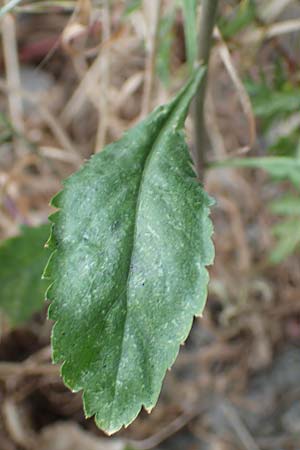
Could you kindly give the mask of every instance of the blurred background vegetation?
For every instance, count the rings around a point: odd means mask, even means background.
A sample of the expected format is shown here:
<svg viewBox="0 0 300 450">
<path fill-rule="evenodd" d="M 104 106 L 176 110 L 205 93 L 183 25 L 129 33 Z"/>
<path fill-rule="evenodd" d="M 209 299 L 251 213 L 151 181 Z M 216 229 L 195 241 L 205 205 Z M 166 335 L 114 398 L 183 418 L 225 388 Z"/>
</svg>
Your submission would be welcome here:
<svg viewBox="0 0 300 450">
<path fill-rule="evenodd" d="M 91 420 L 85 421 L 79 394 L 72 394 L 62 385 L 57 367 L 51 365 L 49 342 L 51 330 L 42 296 L 44 285 L 40 278 L 48 252 L 42 248 L 49 232 L 47 217 L 52 211 L 48 201 L 60 189 L 62 180 L 77 169 L 89 156 L 120 136 L 156 106 L 167 101 L 186 80 L 196 61 L 200 3 L 196 0 L 8 1 L 3 7 L 1 21 L 0 82 L 0 348 L 0 450 L 111 450 L 115 449 L 254 450 L 299 450 L 300 434 L 300 256 L 300 2 L 295 0 L 261 0 L 221 1 L 210 64 L 208 93 L 205 107 L 208 161 L 204 186 L 217 200 L 212 213 L 215 229 L 216 261 L 211 270 L 210 292 L 204 318 L 195 320 L 191 335 L 166 379 L 159 403 L 150 417 L 143 411 L 135 423 L 112 439 L 105 438 Z M 193 119 L 187 119 L 187 136 L 192 149 L 193 143 Z"/>
</svg>

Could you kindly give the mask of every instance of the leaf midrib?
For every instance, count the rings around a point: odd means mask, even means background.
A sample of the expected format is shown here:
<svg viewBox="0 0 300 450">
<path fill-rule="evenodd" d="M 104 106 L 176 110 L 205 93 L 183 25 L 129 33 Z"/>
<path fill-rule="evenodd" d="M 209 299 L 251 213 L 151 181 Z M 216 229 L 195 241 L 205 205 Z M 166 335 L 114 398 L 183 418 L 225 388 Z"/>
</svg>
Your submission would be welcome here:
<svg viewBox="0 0 300 450">
<path fill-rule="evenodd" d="M 159 142 L 164 134 L 167 128 L 174 113 L 180 103 L 181 98 L 179 101 L 174 104 L 169 113 L 163 126 L 154 140 L 151 146 L 151 150 L 149 151 L 148 155 L 145 160 L 144 167 L 140 181 L 138 191 L 134 219 L 134 228 L 132 240 L 132 245 L 130 254 L 130 258 L 128 266 L 129 267 L 128 272 L 126 279 L 126 301 L 125 303 L 126 307 L 126 311 L 123 324 L 122 340 L 121 345 L 120 355 L 118 359 L 118 365 L 115 378 L 114 387 L 113 397 L 111 411 L 111 417 L 114 409 L 114 405 L 116 398 L 117 387 L 117 383 L 123 352 L 124 342 L 124 338 L 126 325 L 128 312 L 128 301 L 129 283 L 132 273 L 132 257 L 136 246 L 137 226 L 137 218 L 139 214 L 141 199 L 143 189 L 144 181 L 147 175 L 147 170 L 150 163 L 153 155 Z M 110 418 L 110 425 L 112 425 L 112 418 Z"/>
</svg>

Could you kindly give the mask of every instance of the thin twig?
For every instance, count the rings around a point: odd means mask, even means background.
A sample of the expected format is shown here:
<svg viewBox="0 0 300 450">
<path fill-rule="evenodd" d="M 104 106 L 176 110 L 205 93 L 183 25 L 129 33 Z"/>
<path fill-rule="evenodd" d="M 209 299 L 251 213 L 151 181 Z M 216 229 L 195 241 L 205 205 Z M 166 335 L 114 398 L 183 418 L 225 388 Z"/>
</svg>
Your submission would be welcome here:
<svg viewBox="0 0 300 450">
<path fill-rule="evenodd" d="M 31 450 L 34 446 L 35 439 L 33 433 L 28 432 L 28 428 L 23 424 L 21 419 L 20 410 L 14 402 L 10 399 L 6 399 L 2 405 L 2 411 L 5 425 L 6 429 L 13 440 L 17 445 L 24 449 Z"/>
<path fill-rule="evenodd" d="M 144 117 L 148 114 L 151 108 L 151 99 L 153 87 L 155 70 L 156 56 L 158 36 L 159 26 L 159 20 L 161 9 L 161 0 L 153 0 L 149 9 L 149 4 L 146 0 L 145 4 L 145 8 L 147 6 L 151 15 L 149 22 L 147 45 L 147 54 L 145 70 L 144 87 L 144 91 L 142 101 L 142 109 L 141 116 Z"/>
<path fill-rule="evenodd" d="M 24 363 L 29 364 L 36 363 L 49 360 L 51 359 L 51 345 L 47 345 L 29 356 L 24 362 Z"/>
<path fill-rule="evenodd" d="M 223 413 L 231 427 L 234 431 L 246 450 L 260 450 L 250 433 L 247 429 L 237 413 L 233 407 L 233 406 L 226 402 L 221 405 L 221 409 Z"/>
<path fill-rule="evenodd" d="M 4 379 L 13 376 L 43 375 L 59 375 L 59 369 L 57 365 L 52 364 L 48 363 L 43 363 L 51 358 L 51 346 L 47 346 L 33 354 L 25 360 L 21 362 L 16 363 L 10 362 L 0 362 L 0 379 Z"/>
<path fill-rule="evenodd" d="M 176 433 L 189 423 L 193 419 L 203 413 L 206 408 L 204 407 L 200 408 L 198 407 L 185 412 L 157 433 L 150 437 L 141 441 L 132 440 L 127 442 L 138 450 L 148 450 L 152 449 L 156 447 L 168 438 Z"/>
<path fill-rule="evenodd" d="M 59 370 L 57 366 L 50 364 L 28 364 L 5 362 L 0 362 L 0 379 L 4 379 L 12 376 L 47 375 L 59 375 Z"/>
<path fill-rule="evenodd" d="M 206 157 L 205 152 L 207 139 L 205 127 L 204 110 L 204 106 L 207 81 L 207 72 L 196 93 L 194 111 L 195 143 L 194 153 L 193 154 L 196 171 L 199 179 L 203 179 L 203 174 Z M 212 37 L 216 16 L 218 4 L 218 0 L 203 0 L 202 4 L 200 20 L 199 43 L 198 57 L 200 62 L 208 67 L 211 45 Z"/>
</svg>

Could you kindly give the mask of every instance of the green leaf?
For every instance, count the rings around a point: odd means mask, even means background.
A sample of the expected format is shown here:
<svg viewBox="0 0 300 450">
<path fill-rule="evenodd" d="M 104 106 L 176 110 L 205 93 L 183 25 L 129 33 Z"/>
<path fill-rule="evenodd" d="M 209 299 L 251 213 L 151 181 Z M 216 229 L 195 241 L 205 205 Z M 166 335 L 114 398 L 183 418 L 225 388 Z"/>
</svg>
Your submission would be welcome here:
<svg viewBox="0 0 300 450">
<path fill-rule="evenodd" d="M 272 117 L 277 115 L 281 116 L 285 114 L 293 112 L 298 110 L 300 106 L 300 95 L 298 91 L 294 90 L 291 90 L 287 92 L 271 92 L 263 98 L 256 99 L 253 104 L 254 108 L 254 112 L 257 117 Z"/>
<path fill-rule="evenodd" d="M 269 86 L 264 78 L 264 74 L 261 74 L 261 82 L 257 83 L 250 79 L 245 80 L 245 86 L 251 98 L 253 108 L 255 116 L 265 120 L 265 126 L 267 126 L 275 119 L 285 117 L 294 112 L 298 112 L 300 105 L 300 95 L 298 87 L 294 86 L 287 80 L 284 84 L 282 80 L 282 85 L 278 86 L 275 85 Z M 275 67 L 273 76 L 276 77 Z"/>
<path fill-rule="evenodd" d="M 271 252 L 270 259 L 275 265 L 280 262 L 300 248 L 300 235 L 299 218 L 293 218 L 288 220 L 283 221 L 275 226 L 274 226 L 272 230 L 278 241 L 273 251 Z"/>
<path fill-rule="evenodd" d="M 273 227 L 272 231 L 277 240 L 275 247 L 272 251 L 270 257 L 271 262 L 278 263 L 300 248 L 300 229 L 299 225 L 300 221 L 300 200 L 299 195 L 297 196 L 286 194 L 271 202 L 271 211 L 275 214 L 286 217 L 285 219 Z"/>
<path fill-rule="evenodd" d="M 276 236 L 277 240 L 275 247 L 271 252 L 270 259 L 272 263 L 278 263 L 298 249 L 300 245 L 300 229 L 299 225 L 300 213 L 300 198 L 293 195 L 287 194 L 271 202 L 270 208 L 273 213 L 282 216 L 288 216 L 287 220 L 282 221 L 272 228 L 272 232 Z M 300 159 L 288 157 L 261 157 L 259 158 L 250 158 L 227 160 L 223 162 L 212 165 L 212 167 L 218 168 L 223 167 L 230 167 L 253 168 L 263 169 L 277 180 L 289 180 L 298 190 L 300 187 Z"/>
<path fill-rule="evenodd" d="M 34 228 L 22 227 L 22 235 L 0 242 L 0 308 L 9 319 L 11 325 L 16 326 L 29 319 L 34 312 L 40 310 L 44 303 L 46 283 L 41 280 L 43 269 L 49 257 L 49 250 L 43 248 L 49 234 L 50 226 L 48 224 Z"/>
<path fill-rule="evenodd" d="M 254 0 L 243 0 L 234 11 L 234 13 L 228 18 L 221 18 L 219 26 L 220 26 L 222 36 L 226 39 L 228 39 L 232 37 L 249 25 L 255 21 L 256 15 L 256 6 Z"/>
<path fill-rule="evenodd" d="M 185 43 L 186 48 L 187 58 L 190 68 L 193 69 L 195 62 L 197 59 L 197 52 L 198 48 L 197 43 L 197 28 L 196 24 L 197 12 L 197 0 L 180 0 L 181 7 L 182 7 L 184 23 Z"/>
<path fill-rule="evenodd" d="M 300 198 L 289 194 L 287 194 L 275 200 L 271 203 L 271 211 L 275 214 L 281 215 L 284 216 L 299 216 L 299 222 L 300 220 Z"/>
<path fill-rule="evenodd" d="M 297 157 L 297 148 L 299 144 L 299 140 L 300 130 L 298 126 L 294 130 L 287 135 L 282 135 L 274 141 L 274 143 L 269 147 L 268 151 L 272 154 L 278 156 L 282 156 Z M 275 128 L 270 130 L 269 135 L 274 136 L 274 131 L 277 127 L 278 130 L 278 123 L 273 127 Z"/>
<path fill-rule="evenodd" d="M 110 434 L 131 423 L 144 405 L 147 410 L 151 410 L 158 398 L 165 372 L 173 364 L 179 349 L 189 333 L 194 315 L 202 314 L 207 294 L 208 273 L 205 266 L 212 263 L 214 251 L 211 239 L 212 227 L 209 217 L 209 211 L 212 201 L 196 180 L 182 130 L 190 102 L 203 77 L 204 69 L 199 69 L 176 98 L 167 105 L 159 107 L 145 120 L 125 134 L 121 140 L 110 145 L 85 164 L 83 168 L 64 183 L 64 190 L 55 197 L 52 204 L 61 210 L 52 215 L 53 231 L 49 244 L 55 249 L 44 273 L 53 281 L 48 291 L 48 298 L 52 301 L 48 316 L 56 322 L 52 334 L 53 358 L 55 362 L 63 361 L 62 374 L 65 384 L 75 391 L 82 390 L 86 416 L 96 415 L 95 419 L 98 426 Z"/>
<path fill-rule="evenodd" d="M 212 165 L 212 167 L 230 167 L 251 168 L 255 168 L 262 169 L 269 173 L 272 176 L 280 180 L 288 180 L 292 182 L 296 187 L 300 187 L 300 159 L 296 158 L 286 157 L 261 157 L 257 158 L 246 158 L 226 160 L 216 164 Z"/>
<path fill-rule="evenodd" d="M 159 29 L 159 33 L 158 46 L 156 58 L 156 67 L 157 73 L 160 78 L 165 85 L 169 87 L 170 81 L 170 68 L 172 49 L 171 49 L 174 38 L 174 32 L 173 28 L 175 19 L 175 10 L 172 10 L 172 12 L 164 17 L 160 20 Z"/>
<path fill-rule="evenodd" d="M 127 16 L 139 9 L 141 8 L 142 4 L 142 0 L 126 0 L 125 5 L 124 17 L 125 16 Z"/>
</svg>

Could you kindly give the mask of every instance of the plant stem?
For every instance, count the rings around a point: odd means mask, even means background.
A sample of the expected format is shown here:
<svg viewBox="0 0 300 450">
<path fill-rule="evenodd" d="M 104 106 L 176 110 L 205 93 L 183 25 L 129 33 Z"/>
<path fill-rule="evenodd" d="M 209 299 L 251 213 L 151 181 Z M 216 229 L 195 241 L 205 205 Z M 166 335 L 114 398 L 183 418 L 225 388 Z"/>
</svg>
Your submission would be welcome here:
<svg viewBox="0 0 300 450">
<path fill-rule="evenodd" d="M 106 0 L 103 3 L 102 13 L 103 21 L 102 41 L 103 47 L 101 53 L 102 54 L 100 70 L 100 80 L 101 86 L 99 100 L 99 120 L 96 141 L 95 153 L 102 151 L 106 143 L 106 138 L 109 125 L 109 100 L 108 96 L 110 80 L 110 69 L 111 63 L 110 59 L 111 49 L 104 45 L 111 41 L 111 14 L 109 2 L 110 1 Z"/>
<path fill-rule="evenodd" d="M 195 145 L 194 154 L 194 161 L 197 174 L 200 181 L 203 180 L 204 167 L 206 158 L 205 157 L 206 142 L 207 138 L 206 133 L 204 115 L 204 106 L 207 81 L 207 72 L 196 94 L 194 108 Z M 218 0 L 202 0 L 199 37 L 198 58 L 200 62 L 207 66 L 208 66 L 210 54 L 213 30 L 215 23 L 218 4 Z"/>
<path fill-rule="evenodd" d="M 151 99 L 153 87 L 154 80 L 158 39 L 159 27 L 159 22 L 162 6 L 162 0 L 152 0 L 151 4 L 145 0 L 145 10 L 146 14 L 149 13 L 149 22 L 148 39 L 148 47 L 145 71 L 144 90 L 142 102 L 142 106 L 141 117 L 144 118 L 148 114 L 151 109 Z"/>
</svg>

